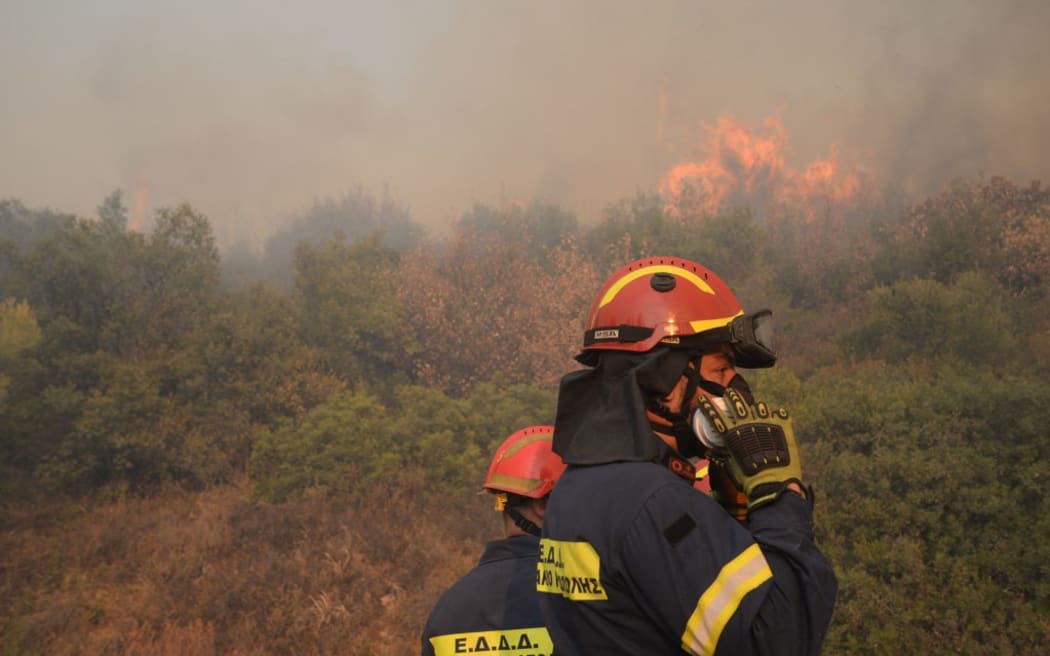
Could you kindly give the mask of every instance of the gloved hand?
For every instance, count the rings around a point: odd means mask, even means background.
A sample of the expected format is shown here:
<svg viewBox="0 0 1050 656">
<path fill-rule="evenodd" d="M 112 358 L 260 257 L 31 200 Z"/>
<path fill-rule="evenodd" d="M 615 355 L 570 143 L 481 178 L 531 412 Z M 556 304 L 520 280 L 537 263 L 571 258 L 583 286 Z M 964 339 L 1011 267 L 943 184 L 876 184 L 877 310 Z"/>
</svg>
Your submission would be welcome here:
<svg viewBox="0 0 1050 656">
<path fill-rule="evenodd" d="M 812 497 L 801 482 L 801 464 L 792 423 L 785 407 L 772 411 L 762 401 L 750 406 L 738 392 L 730 388 L 725 392 L 726 410 L 722 411 L 705 397 L 701 397 L 698 411 L 705 416 L 726 447 L 712 454 L 712 465 L 716 462 L 723 467 L 731 479 L 745 493 L 748 511 L 777 499 L 791 483 L 796 483 L 808 500 Z"/>
</svg>

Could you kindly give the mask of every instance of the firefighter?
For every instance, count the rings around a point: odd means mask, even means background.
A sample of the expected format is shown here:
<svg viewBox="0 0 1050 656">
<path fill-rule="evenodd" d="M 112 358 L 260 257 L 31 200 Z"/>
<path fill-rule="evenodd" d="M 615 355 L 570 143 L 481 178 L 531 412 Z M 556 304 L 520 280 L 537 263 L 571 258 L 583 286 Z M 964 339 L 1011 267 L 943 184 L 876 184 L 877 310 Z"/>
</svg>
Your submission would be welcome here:
<svg viewBox="0 0 1050 656">
<path fill-rule="evenodd" d="M 811 487 L 804 485 L 793 427 L 787 411 L 755 400 L 737 368 L 769 368 L 776 361 L 769 310 L 745 314 L 726 284 L 704 266 L 675 257 L 653 257 L 632 262 L 613 275 L 601 288 L 591 308 L 579 361 L 587 367 L 564 376 L 559 388 L 553 448 L 569 466 L 547 504 L 536 580 L 544 616 L 558 656 L 638 654 L 816 654 L 821 650 L 838 585 L 831 564 L 813 543 Z M 694 461 L 707 460 L 713 496 L 696 489 Z"/>
<path fill-rule="evenodd" d="M 539 538 L 549 495 L 566 466 L 552 450 L 553 426 L 531 426 L 509 435 L 496 452 L 487 473 L 483 488 L 493 494 L 496 510 L 502 513 L 504 538 L 488 542 L 476 567 L 455 583 L 439 599 L 429 616 L 422 635 L 422 656 L 449 656 L 468 653 L 550 656 L 553 647 L 539 610 L 536 583 Z"/>
</svg>

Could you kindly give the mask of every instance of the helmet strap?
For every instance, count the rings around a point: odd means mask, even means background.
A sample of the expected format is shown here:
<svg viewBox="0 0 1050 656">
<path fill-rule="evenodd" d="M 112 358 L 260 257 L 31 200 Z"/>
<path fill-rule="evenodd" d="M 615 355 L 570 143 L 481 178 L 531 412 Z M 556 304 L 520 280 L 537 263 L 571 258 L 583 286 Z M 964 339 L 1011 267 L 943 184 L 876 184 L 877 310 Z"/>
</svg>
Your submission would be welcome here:
<svg viewBox="0 0 1050 656">
<path fill-rule="evenodd" d="M 505 508 L 504 512 L 508 514 L 513 520 L 515 525 L 527 533 L 536 536 L 541 536 L 541 530 L 539 526 L 525 517 L 514 508 Z"/>
<path fill-rule="evenodd" d="M 648 403 L 648 409 L 658 416 L 670 422 L 669 426 L 653 423 L 653 428 L 659 432 L 671 435 L 675 438 L 679 454 L 686 457 L 699 457 L 703 455 L 703 449 L 692 428 L 690 420 L 691 411 L 688 405 L 688 400 L 694 396 L 697 389 L 702 383 L 699 371 L 700 361 L 699 357 L 691 361 L 695 366 L 687 366 L 682 375 L 686 377 L 687 382 L 681 408 L 677 412 L 673 411 L 660 400 L 654 399 Z"/>
<path fill-rule="evenodd" d="M 718 383 L 704 379 L 698 380 L 699 387 L 711 395 L 718 397 L 724 397 L 727 389 L 732 389 L 738 392 L 748 404 L 754 404 L 754 396 L 750 387 L 746 380 L 743 376 L 737 372 L 726 387 Z"/>
</svg>

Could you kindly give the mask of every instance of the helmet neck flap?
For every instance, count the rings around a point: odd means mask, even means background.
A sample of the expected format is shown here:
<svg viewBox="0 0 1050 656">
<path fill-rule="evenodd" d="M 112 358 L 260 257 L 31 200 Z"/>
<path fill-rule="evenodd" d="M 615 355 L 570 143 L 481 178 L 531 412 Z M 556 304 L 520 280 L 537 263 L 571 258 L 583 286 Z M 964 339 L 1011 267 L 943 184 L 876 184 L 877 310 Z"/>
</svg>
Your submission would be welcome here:
<svg viewBox="0 0 1050 656">
<path fill-rule="evenodd" d="M 649 398 L 663 398 L 669 393 L 687 368 L 691 356 L 688 352 L 662 347 L 643 353 L 611 351 L 598 354 L 593 368 L 574 371 L 563 377 L 559 389 L 553 449 L 569 465 L 586 465 L 620 461 L 660 461 L 664 455 L 664 444 L 654 437 L 652 424 L 646 412 Z"/>
</svg>

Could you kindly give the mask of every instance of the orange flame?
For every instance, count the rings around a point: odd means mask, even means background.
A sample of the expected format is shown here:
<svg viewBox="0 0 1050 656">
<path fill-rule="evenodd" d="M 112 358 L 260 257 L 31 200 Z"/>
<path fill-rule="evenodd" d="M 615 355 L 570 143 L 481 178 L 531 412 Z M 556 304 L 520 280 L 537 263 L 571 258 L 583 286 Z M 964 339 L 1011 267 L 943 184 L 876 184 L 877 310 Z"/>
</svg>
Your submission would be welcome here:
<svg viewBox="0 0 1050 656">
<path fill-rule="evenodd" d="M 701 161 L 692 161 L 675 164 L 662 178 L 659 189 L 667 200 L 667 210 L 670 215 L 680 217 L 693 214 L 708 215 L 714 214 L 732 205 L 748 205 L 768 212 L 787 207 L 801 209 L 807 218 L 812 218 L 818 209 L 833 203 L 840 205 L 851 203 L 859 194 L 861 187 L 860 174 L 854 171 L 844 172 L 839 171 L 837 152 L 833 147 L 827 159 L 814 160 L 801 172 L 786 166 L 783 155 L 788 141 L 785 129 L 778 118 L 764 119 L 762 132 L 752 132 L 732 117 L 720 116 L 714 126 L 702 125 L 705 136 L 698 150 L 705 156 Z"/>
</svg>

